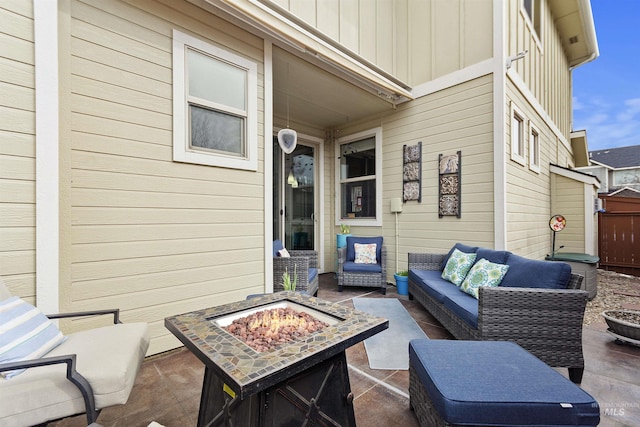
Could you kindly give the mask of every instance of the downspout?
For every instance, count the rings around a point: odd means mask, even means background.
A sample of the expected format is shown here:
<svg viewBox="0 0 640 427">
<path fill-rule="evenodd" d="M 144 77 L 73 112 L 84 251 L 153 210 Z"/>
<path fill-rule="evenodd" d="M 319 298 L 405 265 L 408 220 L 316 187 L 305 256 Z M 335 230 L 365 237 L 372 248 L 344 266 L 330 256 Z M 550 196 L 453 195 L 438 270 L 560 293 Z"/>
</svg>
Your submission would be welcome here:
<svg viewBox="0 0 640 427">
<path fill-rule="evenodd" d="M 507 248 L 506 181 L 506 145 L 505 141 L 506 129 L 505 125 L 506 83 L 506 56 L 505 48 L 506 26 L 506 6 L 504 0 L 493 0 L 493 58 L 493 138 L 494 142 L 493 151 L 494 175 L 494 249 L 503 250 Z"/>
</svg>

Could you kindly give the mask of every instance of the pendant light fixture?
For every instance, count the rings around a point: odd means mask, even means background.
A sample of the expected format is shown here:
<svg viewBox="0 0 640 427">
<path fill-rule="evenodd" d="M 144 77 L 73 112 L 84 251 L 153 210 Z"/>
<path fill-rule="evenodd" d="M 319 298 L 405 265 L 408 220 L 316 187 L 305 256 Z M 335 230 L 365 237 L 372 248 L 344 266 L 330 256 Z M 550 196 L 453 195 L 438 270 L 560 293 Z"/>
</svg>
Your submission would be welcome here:
<svg viewBox="0 0 640 427">
<path fill-rule="evenodd" d="M 297 132 L 292 129 L 289 129 L 289 95 L 287 92 L 287 128 L 279 131 L 277 136 L 278 142 L 281 148 L 284 153 L 289 154 L 293 152 L 296 146 L 297 142 Z M 287 63 L 287 80 L 289 76 L 289 66 Z"/>
</svg>

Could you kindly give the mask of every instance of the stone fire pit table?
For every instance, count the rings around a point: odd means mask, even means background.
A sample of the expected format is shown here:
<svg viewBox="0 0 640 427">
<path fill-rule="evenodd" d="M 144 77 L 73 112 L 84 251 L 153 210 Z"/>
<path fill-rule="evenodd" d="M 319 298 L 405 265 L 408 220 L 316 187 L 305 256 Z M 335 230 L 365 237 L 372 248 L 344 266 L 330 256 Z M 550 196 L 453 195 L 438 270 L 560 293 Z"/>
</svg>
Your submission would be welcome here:
<svg viewBox="0 0 640 427">
<path fill-rule="evenodd" d="M 205 364 L 205 372 L 197 426 L 250 426 L 295 425 L 327 425 L 356 426 L 345 353 L 347 348 L 388 328 L 388 320 L 355 310 L 345 306 L 294 292 L 281 292 L 165 318 L 165 325 L 180 341 Z M 271 351 L 258 352 L 224 329 L 231 321 L 260 310 L 265 310 L 285 305 L 306 312 L 330 325 L 297 340 L 285 343 Z"/>
</svg>

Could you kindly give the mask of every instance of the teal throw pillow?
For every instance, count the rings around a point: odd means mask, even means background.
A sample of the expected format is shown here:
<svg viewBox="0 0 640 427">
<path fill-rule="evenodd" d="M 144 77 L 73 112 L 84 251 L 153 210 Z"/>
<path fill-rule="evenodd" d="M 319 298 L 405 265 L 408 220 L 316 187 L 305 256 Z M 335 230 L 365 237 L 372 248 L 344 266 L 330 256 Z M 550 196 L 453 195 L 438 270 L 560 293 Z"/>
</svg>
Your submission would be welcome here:
<svg viewBox="0 0 640 427">
<path fill-rule="evenodd" d="M 473 296 L 477 299 L 479 297 L 478 290 L 479 287 L 484 286 L 495 287 L 499 285 L 510 267 L 508 265 L 493 263 L 483 258 L 482 258 L 475 263 L 462 283 L 461 290 Z"/>
<path fill-rule="evenodd" d="M 474 263 L 476 258 L 476 253 L 465 253 L 455 249 L 446 264 L 441 276 L 442 278 L 460 286 Z"/>
</svg>

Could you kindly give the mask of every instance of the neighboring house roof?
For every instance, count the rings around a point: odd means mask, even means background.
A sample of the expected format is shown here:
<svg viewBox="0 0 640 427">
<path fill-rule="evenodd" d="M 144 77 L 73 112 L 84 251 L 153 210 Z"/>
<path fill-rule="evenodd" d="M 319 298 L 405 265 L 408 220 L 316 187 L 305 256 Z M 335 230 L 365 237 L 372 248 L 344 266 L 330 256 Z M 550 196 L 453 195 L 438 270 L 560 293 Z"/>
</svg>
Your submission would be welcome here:
<svg viewBox="0 0 640 427">
<path fill-rule="evenodd" d="M 615 191 L 608 194 L 608 196 L 616 196 L 629 197 L 640 198 L 640 191 L 629 187 L 624 187 L 620 189 Z"/>
<path fill-rule="evenodd" d="M 600 150 L 590 151 L 590 160 L 616 169 L 627 168 L 640 167 L 640 145 L 632 146 L 616 148 L 612 148 Z"/>
</svg>

